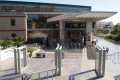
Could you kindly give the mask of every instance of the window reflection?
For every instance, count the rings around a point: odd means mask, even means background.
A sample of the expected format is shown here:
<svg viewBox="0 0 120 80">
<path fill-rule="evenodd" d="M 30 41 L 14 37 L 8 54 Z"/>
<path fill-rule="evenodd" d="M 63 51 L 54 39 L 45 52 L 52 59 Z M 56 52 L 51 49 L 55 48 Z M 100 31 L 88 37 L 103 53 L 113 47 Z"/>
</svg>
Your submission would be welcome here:
<svg viewBox="0 0 120 80">
<path fill-rule="evenodd" d="M 2 2 L 4 3 L 0 3 L 0 11 L 7 11 L 8 12 L 12 10 L 15 10 L 19 12 L 24 12 L 22 11 L 31 12 L 71 12 L 86 11 L 91 11 L 91 8 L 89 7 L 78 6 L 74 7 L 76 6 L 71 6 L 59 5 L 55 4 L 57 5 L 47 4 L 39 4 L 41 3 L 35 4 L 36 3 L 32 4 L 22 3 L 23 4 L 19 3 L 15 3 L 11 2 L 12 3 L 8 3 Z"/>
</svg>

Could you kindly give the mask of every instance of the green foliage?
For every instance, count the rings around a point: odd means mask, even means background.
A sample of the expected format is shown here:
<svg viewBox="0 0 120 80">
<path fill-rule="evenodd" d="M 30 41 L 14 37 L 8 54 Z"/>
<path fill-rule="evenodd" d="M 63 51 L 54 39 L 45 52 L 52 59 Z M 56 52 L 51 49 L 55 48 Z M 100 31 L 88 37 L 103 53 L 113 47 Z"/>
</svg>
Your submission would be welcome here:
<svg viewBox="0 0 120 80">
<path fill-rule="evenodd" d="M 17 41 L 14 43 L 15 46 L 20 47 L 22 45 L 21 42 Z"/>
<path fill-rule="evenodd" d="M 120 25 L 115 25 L 114 29 L 111 31 L 111 34 L 116 35 L 120 35 Z"/>
<path fill-rule="evenodd" d="M 19 36 L 18 40 L 21 42 L 24 41 L 24 37 L 23 36 Z"/>
<path fill-rule="evenodd" d="M 0 41 L 0 46 L 3 46 L 4 49 L 13 45 L 19 47 L 23 44 L 20 43 L 24 40 L 24 37 L 22 36 L 16 37 L 16 34 L 11 34 L 11 37 L 8 37 L 7 41 L 1 40 Z"/>
<path fill-rule="evenodd" d="M 2 47 L 3 45 L 3 49 L 7 48 L 8 45 L 6 41 L 3 41 L 1 45 Z"/>
<path fill-rule="evenodd" d="M 115 25 L 114 29 L 111 31 L 111 34 L 103 35 L 105 34 L 95 34 L 95 36 L 97 36 L 105 38 L 111 40 L 120 41 L 120 25 Z"/>
<path fill-rule="evenodd" d="M 27 47 L 27 52 L 32 53 L 37 49 L 34 47 Z"/>
<path fill-rule="evenodd" d="M 16 42 L 18 41 L 18 37 L 14 37 L 13 41 Z"/>
<path fill-rule="evenodd" d="M 7 47 L 10 47 L 8 46 L 13 45 L 13 41 L 11 40 L 7 40 L 6 43 L 7 43 Z"/>
<path fill-rule="evenodd" d="M 1 45 L 4 41 L 5 40 L 0 40 L 0 46 L 3 46 Z"/>
<path fill-rule="evenodd" d="M 15 37 L 8 37 L 8 40 L 12 40 L 13 42 L 14 38 Z"/>
</svg>

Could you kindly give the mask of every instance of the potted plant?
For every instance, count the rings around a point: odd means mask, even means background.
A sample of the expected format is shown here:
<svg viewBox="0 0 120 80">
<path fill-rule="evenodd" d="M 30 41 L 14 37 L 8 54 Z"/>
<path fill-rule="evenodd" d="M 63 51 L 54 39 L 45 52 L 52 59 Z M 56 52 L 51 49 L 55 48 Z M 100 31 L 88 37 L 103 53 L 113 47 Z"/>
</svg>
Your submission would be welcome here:
<svg viewBox="0 0 120 80">
<path fill-rule="evenodd" d="M 29 53 L 28 56 L 31 57 L 33 52 L 34 52 L 35 48 L 34 50 L 34 47 L 27 47 L 27 52 Z"/>
</svg>

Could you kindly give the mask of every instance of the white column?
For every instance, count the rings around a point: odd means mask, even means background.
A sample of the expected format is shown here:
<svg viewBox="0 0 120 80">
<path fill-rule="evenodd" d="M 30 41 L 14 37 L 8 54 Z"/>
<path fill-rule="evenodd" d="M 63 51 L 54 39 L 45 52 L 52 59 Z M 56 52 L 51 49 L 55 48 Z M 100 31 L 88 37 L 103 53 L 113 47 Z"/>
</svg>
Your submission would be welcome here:
<svg viewBox="0 0 120 80">
<path fill-rule="evenodd" d="M 60 27 L 59 25 L 60 31 L 60 40 L 61 46 L 64 41 L 64 34 L 65 36 L 64 26 L 65 26 L 63 21 L 61 19 L 59 22 Z"/>
<path fill-rule="evenodd" d="M 92 40 L 92 20 L 88 20 L 86 24 L 86 32 L 87 36 L 86 40 L 88 40 L 88 36 L 91 36 L 91 42 Z"/>
</svg>

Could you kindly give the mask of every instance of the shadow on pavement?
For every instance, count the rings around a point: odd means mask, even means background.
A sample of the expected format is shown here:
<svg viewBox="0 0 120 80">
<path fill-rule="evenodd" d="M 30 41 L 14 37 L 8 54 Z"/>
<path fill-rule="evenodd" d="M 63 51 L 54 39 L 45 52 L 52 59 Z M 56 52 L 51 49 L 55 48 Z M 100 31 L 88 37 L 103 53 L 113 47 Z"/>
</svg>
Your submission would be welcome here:
<svg viewBox="0 0 120 80">
<path fill-rule="evenodd" d="M 116 80 L 120 80 L 120 74 L 116 76 L 113 78 Z"/>
<path fill-rule="evenodd" d="M 80 76 L 78 80 L 81 80 L 79 79 L 83 77 L 81 76 L 86 77 L 87 77 L 86 72 L 88 75 L 92 75 L 88 73 L 95 72 L 95 69 L 93 69 L 88 71 L 87 71 L 75 74 L 69 76 L 69 80 L 77 80 L 75 78 L 78 76 Z M 85 80 L 95 80 L 99 78 L 96 76 L 92 77 L 91 77 Z"/>
</svg>

